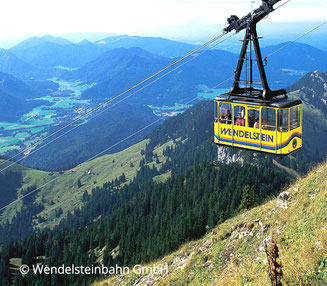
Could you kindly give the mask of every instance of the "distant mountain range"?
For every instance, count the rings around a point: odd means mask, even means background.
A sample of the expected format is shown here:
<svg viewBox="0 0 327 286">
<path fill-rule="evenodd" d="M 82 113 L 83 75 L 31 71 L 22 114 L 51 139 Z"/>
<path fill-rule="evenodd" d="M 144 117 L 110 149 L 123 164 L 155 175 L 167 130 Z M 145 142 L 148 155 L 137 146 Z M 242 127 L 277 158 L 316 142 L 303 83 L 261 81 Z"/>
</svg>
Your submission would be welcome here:
<svg viewBox="0 0 327 286">
<path fill-rule="evenodd" d="M 59 34 L 53 35 L 56 37 L 61 37 L 66 39 L 73 43 L 79 43 L 85 40 L 92 42 L 98 41 L 99 40 L 110 37 L 114 37 L 119 36 L 119 34 L 102 32 L 71 32 L 73 33 Z"/>
<path fill-rule="evenodd" d="M 109 37 L 99 41 L 92 43 L 86 40 L 76 44 L 74 44 L 62 38 L 58 38 L 50 36 L 45 36 L 41 38 L 34 37 L 26 40 L 11 48 L 10 51 L 19 58 L 26 62 L 41 68 L 51 68 L 59 65 L 69 67 L 79 67 L 97 58 L 106 51 L 123 47 L 127 48 L 134 47 L 139 47 L 145 49 L 151 53 L 168 57 L 175 57 L 183 55 L 193 49 L 194 46 L 161 38 L 139 37 L 119 36 Z"/>
<path fill-rule="evenodd" d="M 75 45 L 64 39 L 47 36 L 42 38 L 30 38 L 10 50 L 19 54 L 34 64 L 45 68 L 34 68 L 31 64 L 20 60 L 9 51 L 3 50 L 0 59 L 0 69 L 5 67 L 12 73 L 19 71 L 20 77 L 26 71 L 47 72 L 42 75 L 47 78 L 50 67 L 57 65 L 68 66 L 78 62 L 81 64 L 85 62 L 81 68 L 72 71 L 56 70 L 60 79 L 79 81 L 97 84 L 82 93 L 83 98 L 101 102 L 106 99 L 116 95 L 174 61 L 175 59 L 159 55 L 161 46 L 166 45 L 171 55 L 178 51 L 184 51 L 192 47 L 180 43 L 158 38 L 153 38 L 153 45 L 150 45 L 152 38 L 132 37 L 122 36 L 110 37 L 94 43 L 85 40 Z M 226 51 L 216 50 L 211 50 L 197 57 L 200 53 L 194 55 L 191 61 L 168 74 L 163 78 L 134 95 L 125 101 L 131 109 L 121 118 L 132 121 L 134 116 L 135 122 L 149 122 L 151 111 L 143 105 L 163 106 L 167 105 L 172 106 L 178 103 L 185 103 L 200 92 L 199 85 L 204 85 L 212 87 L 232 76 L 238 59 L 238 55 Z M 298 68 L 313 69 L 317 66 L 322 67 L 327 60 L 327 52 L 302 44 L 293 43 L 283 50 L 286 43 L 277 46 L 273 46 L 262 49 L 263 56 L 269 56 L 266 68 L 270 84 L 273 88 L 279 86 L 285 87 L 301 77 L 306 71 Z M 15 119 L 31 106 L 25 102 L 26 97 L 36 97 L 32 94 L 45 94 L 51 83 L 38 80 L 30 80 L 24 83 L 12 80 L 10 85 L 10 89 L 2 90 L 3 106 L 9 105 L 3 109 L 3 120 Z M 96 135 L 91 132 L 94 128 L 80 127 L 84 130 L 79 134 L 81 142 Z M 111 124 L 116 120 L 111 116 L 107 123 L 110 128 L 105 133 L 116 134 L 118 127 Z M 138 47 L 109 49 L 120 45 L 129 46 L 136 44 L 152 49 L 152 53 Z M 48 165 L 44 164 L 35 157 L 30 158 L 29 164 L 44 168 Z M 48 168 L 55 168 L 66 165 L 63 160 L 58 160 Z M 233 84 L 231 80 L 218 87 L 223 88 L 228 88 Z M 62 150 L 63 157 L 67 159 L 67 165 L 74 163 L 73 158 L 68 159 Z M 63 150 L 65 146 L 69 145 L 68 141 L 63 140 L 63 145 L 58 149 Z M 71 149 L 77 152 L 81 146 L 74 145 Z M 81 162 L 84 156 L 76 156 L 76 162 Z M 98 146 L 103 146 L 107 139 L 101 139 Z M 142 121 L 137 115 L 143 115 L 146 120 Z M 117 108 L 116 115 L 125 107 Z M 23 88 L 27 88 L 25 92 L 16 93 Z M 139 114 L 129 111 L 133 109 L 138 110 Z M 270 57 L 269 55 L 278 50 L 279 57 L 276 53 Z M 318 101 L 323 104 L 326 99 L 322 98 Z M 41 158 L 46 158 L 46 148 Z M 311 102 L 318 108 L 317 101 Z M 56 90 L 56 86 L 51 86 L 52 90 Z M 319 85 L 323 88 L 324 82 Z M 317 88 L 315 86 L 306 88 Z"/>
<path fill-rule="evenodd" d="M 123 48 L 139 47 L 153 54 L 159 55 L 165 57 L 180 57 L 186 54 L 197 47 L 194 45 L 184 43 L 165 39 L 158 37 L 143 37 L 137 36 L 119 35 L 121 36 L 109 37 L 95 42 L 95 44 L 104 46 L 108 49 Z"/>
<path fill-rule="evenodd" d="M 25 62 L 19 58 L 9 51 L 4 49 L 0 49 L 0 71 L 6 73 L 23 78 L 29 78 L 40 71 L 37 68 L 32 65 Z"/>
<path fill-rule="evenodd" d="M 104 98 L 109 98 L 121 92 L 171 63 L 174 59 L 169 59 L 151 54 L 139 48 L 131 48 L 127 49 L 121 48 L 106 52 L 106 53 L 96 60 L 89 63 L 77 70 L 66 74 L 66 79 L 80 79 L 96 85 L 82 94 L 83 97 L 95 99 Z M 157 82 L 143 90 L 137 95 L 130 98 L 129 101 L 142 104 L 165 105 L 172 104 L 192 98 L 199 92 L 198 85 L 203 84 L 211 86 L 225 80 L 228 71 L 232 72 L 237 60 L 237 56 L 225 51 L 213 50 L 192 61 L 176 70 L 174 70 L 163 79 Z M 161 76 L 170 71 L 168 70 L 159 76 Z"/>
<path fill-rule="evenodd" d="M 67 44 L 63 45 L 56 42 L 41 41 L 40 43 L 31 47 L 28 44 L 25 48 L 25 45 L 21 46 L 19 45 L 14 47 L 9 50 L 18 57 L 31 64 L 40 68 L 52 68 L 56 66 L 74 67 L 78 67 L 96 58 L 101 55 L 104 51 L 103 47 L 92 45 L 91 43 L 73 44 Z"/>
<path fill-rule="evenodd" d="M 10 75 L 0 72 L 0 121 L 5 121 L 14 122 L 20 118 L 23 114 L 35 107 L 45 102 L 41 101 L 29 101 L 28 99 L 37 97 L 42 95 L 42 91 L 39 89 L 42 88 L 40 83 L 37 84 L 38 90 L 33 88 L 24 82 Z"/>
<path fill-rule="evenodd" d="M 3 49 L 2 53 L 11 53 L 0 57 L 0 71 L 19 76 L 25 73 L 32 75 L 41 70 L 45 75 L 62 73 L 62 71 L 55 71 L 53 67 L 60 66 L 74 68 L 81 68 L 89 77 L 80 72 L 81 79 L 101 83 L 110 71 L 122 68 L 128 59 L 124 59 L 123 50 L 111 54 L 107 52 L 119 48 L 126 48 L 125 52 L 130 48 L 137 47 L 159 57 L 152 57 L 152 63 L 147 62 L 143 64 L 145 71 L 138 70 L 138 74 L 146 74 L 146 70 L 154 70 L 145 65 L 159 66 L 163 62 L 168 63 L 194 49 L 196 46 L 161 38 L 145 37 L 121 35 L 122 36 L 112 36 L 93 42 L 86 40 L 77 43 L 73 43 L 65 39 L 51 36 L 36 37 L 25 40 L 7 51 Z M 305 73 L 316 70 L 325 70 L 327 65 L 327 52 L 302 43 L 283 43 L 278 45 L 269 46 L 262 49 L 262 57 L 269 57 L 266 67 L 269 83 L 277 88 L 288 86 L 302 77 Z M 222 57 L 218 59 L 212 59 L 217 65 L 213 69 L 213 64 L 206 67 L 203 63 L 207 63 L 204 55 L 195 61 L 202 65 L 201 70 L 194 71 L 194 76 L 205 78 L 204 85 L 207 80 L 217 83 L 221 78 L 215 77 L 219 71 L 224 71 L 226 75 L 232 75 L 235 67 L 230 65 L 231 60 L 238 58 L 237 54 L 225 52 L 225 54 L 218 53 L 214 56 Z M 112 59 L 116 53 L 122 62 Z M 131 76 L 130 71 L 126 70 L 125 79 Z M 187 71 L 192 64 L 188 63 L 183 70 Z M 117 86 L 120 84 L 113 80 L 111 85 Z M 205 74 L 208 69 L 214 72 Z M 130 58 L 130 51 L 125 55 Z M 93 92 L 98 93 L 96 86 Z M 76 78 L 77 73 L 71 77 Z M 88 68 L 92 69 L 91 73 Z"/>
<path fill-rule="evenodd" d="M 269 46 L 262 49 L 262 57 L 268 57 L 268 64 L 266 68 L 269 70 L 270 67 L 277 68 L 290 69 L 302 71 L 308 71 L 321 70 L 323 71 L 327 69 L 327 52 L 311 46 L 307 44 L 286 42 L 276 45 Z M 276 53 L 274 52 L 279 51 Z M 270 54 L 275 53 L 272 55 Z"/>
<path fill-rule="evenodd" d="M 90 83 L 96 82 L 99 83 L 106 81 L 106 80 L 115 78 L 119 74 L 126 73 L 126 81 L 128 81 L 127 77 L 131 76 L 134 77 L 135 75 L 131 74 L 130 69 L 137 65 L 139 70 L 136 72 L 144 74 L 149 70 L 152 72 L 163 67 L 168 64 L 171 60 L 150 53 L 138 47 L 128 49 L 124 48 L 118 48 L 104 52 L 101 56 L 94 60 L 89 62 L 77 70 L 71 72 L 66 75 L 68 79 L 79 80 Z"/>
<path fill-rule="evenodd" d="M 18 53 L 23 50 L 31 48 L 36 47 L 41 44 L 48 42 L 49 43 L 55 43 L 61 45 L 65 45 L 72 44 L 72 42 L 60 37 L 56 37 L 49 35 L 45 35 L 47 36 L 39 37 L 35 37 L 29 38 L 21 42 L 10 49 L 12 53 Z"/>
<path fill-rule="evenodd" d="M 139 48 L 132 48 L 128 49 L 120 49 L 107 51 L 94 61 L 88 63 L 79 69 L 64 76 L 69 79 L 79 79 L 92 83 L 98 83 L 94 87 L 84 92 L 83 96 L 87 98 L 105 98 L 113 96 L 117 94 L 172 62 L 175 60 L 157 56 L 144 52 Z M 196 86 L 201 84 L 209 86 L 213 86 L 223 81 L 232 76 L 238 59 L 238 55 L 226 51 L 216 50 L 212 50 L 203 54 L 170 74 L 164 79 L 142 92 L 142 100 L 139 96 L 137 101 L 154 105 L 153 99 L 156 98 L 160 104 L 170 104 L 185 98 L 185 89 L 189 98 L 195 96 L 197 91 Z M 311 47 L 305 44 L 300 44 L 294 43 L 286 48 L 282 48 L 289 43 L 285 43 L 277 46 L 265 47 L 262 52 L 263 56 L 269 56 L 266 68 L 269 83 L 272 88 L 279 88 L 289 86 L 308 72 L 320 68 L 326 67 L 327 59 L 327 52 Z M 232 81 L 228 81 L 219 87 L 230 88 Z M 258 79 L 258 74 L 254 66 L 254 76 Z M 270 56 L 274 51 L 278 51 L 278 55 L 276 54 Z M 182 85 L 183 90 L 179 89 Z"/>
</svg>

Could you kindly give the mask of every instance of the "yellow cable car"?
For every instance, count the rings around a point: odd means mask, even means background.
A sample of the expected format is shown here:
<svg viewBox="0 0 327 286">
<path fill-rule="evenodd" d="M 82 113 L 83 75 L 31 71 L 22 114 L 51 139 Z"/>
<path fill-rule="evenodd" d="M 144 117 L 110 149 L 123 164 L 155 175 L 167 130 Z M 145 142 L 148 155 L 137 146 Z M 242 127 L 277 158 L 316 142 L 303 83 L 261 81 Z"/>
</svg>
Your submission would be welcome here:
<svg viewBox="0 0 327 286">
<path fill-rule="evenodd" d="M 235 74 L 234 81 L 232 88 L 229 92 L 218 97 L 214 101 L 215 107 L 214 140 L 215 144 L 233 147 L 274 154 L 280 156 L 284 156 L 296 151 L 302 147 L 302 104 L 301 100 L 296 100 L 288 99 L 286 90 L 282 89 L 278 90 L 271 90 L 268 85 L 258 40 L 259 38 L 256 31 L 256 24 L 274 10 L 272 6 L 280 0 L 264 1 L 262 6 L 240 19 L 234 15 L 228 18 L 228 25 L 224 30 L 225 32 L 246 30 Z M 261 81 L 253 81 L 253 62 L 256 61 Z M 247 66 L 243 72 L 246 76 L 246 80 L 240 80 L 244 62 Z M 255 58 L 252 58 L 252 44 L 255 54 Z"/>
<path fill-rule="evenodd" d="M 262 103 L 254 102 L 247 102 L 243 100 L 231 99 L 222 96 L 215 99 L 216 113 L 216 119 L 214 125 L 214 141 L 216 144 L 275 154 L 279 156 L 285 156 L 301 148 L 302 146 L 302 126 L 301 122 L 302 104 L 300 100 L 282 100 Z"/>
</svg>

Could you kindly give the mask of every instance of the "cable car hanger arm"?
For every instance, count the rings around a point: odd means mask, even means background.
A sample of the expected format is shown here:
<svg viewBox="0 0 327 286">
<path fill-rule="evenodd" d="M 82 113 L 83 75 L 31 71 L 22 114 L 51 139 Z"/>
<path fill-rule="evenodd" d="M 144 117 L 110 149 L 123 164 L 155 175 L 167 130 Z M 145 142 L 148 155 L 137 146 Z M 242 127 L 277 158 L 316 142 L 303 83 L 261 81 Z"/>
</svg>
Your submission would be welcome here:
<svg viewBox="0 0 327 286">
<path fill-rule="evenodd" d="M 226 33 L 228 33 L 234 30 L 238 32 L 248 27 L 250 23 L 257 23 L 268 15 L 272 12 L 274 11 L 273 5 L 283 0 L 262 0 L 263 4 L 252 12 L 249 13 L 245 16 L 240 19 L 235 15 L 231 15 L 227 20 L 229 25 L 222 30 Z"/>
<path fill-rule="evenodd" d="M 224 33 L 228 33 L 234 30 L 238 32 L 246 28 L 246 32 L 244 38 L 243 43 L 235 73 L 234 82 L 232 88 L 229 93 L 230 96 L 238 96 L 270 100 L 275 97 L 282 95 L 287 97 L 285 89 L 273 90 L 270 89 L 268 83 L 262 59 L 256 28 L 257 23 L 268 15 L 274 10 L 273 5 L 282 0 L 262 0 L 262 5 L 250 13 L 240 19 L 235 15 L 233 15 L 227 19 L 229 25 L 224 29 Z M 246 87 L 240 87 L 239 83 L 244 82 L 240 78 L 243 66 L 245 60 L 249 60 L 246 57 L 246 52 L 250 42 L 253 42 L 253 46 L 256 58 L 256 62 L 261 80 L 259 83 L 253 82 L 253 73 L 252 66 L 253 64 L 251 56 L 251 43 L 250 46 L 250 80 L 246 79 Z M 262 86 L 262 89 L 253 88 L 253 84 L 258 84 Z"/>
</svg>

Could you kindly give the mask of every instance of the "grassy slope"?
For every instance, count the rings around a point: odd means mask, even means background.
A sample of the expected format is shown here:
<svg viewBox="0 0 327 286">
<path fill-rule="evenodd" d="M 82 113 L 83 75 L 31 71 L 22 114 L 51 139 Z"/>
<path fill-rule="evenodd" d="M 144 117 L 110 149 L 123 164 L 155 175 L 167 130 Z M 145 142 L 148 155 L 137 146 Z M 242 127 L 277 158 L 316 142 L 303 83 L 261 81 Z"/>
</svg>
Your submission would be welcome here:
<svg viewBox="0 0 327 286">
<path fill-rule="evenodd" d="M 317 269 L 323 260 L 327 258 L 327 162 L 314 170 L 304 178 L 291 185 L 287 191 L 291 193 L 291 198 L 286 202 L 287 208 L 276 205 L 277 198 L 241 214 L 219 225 L 200 240 L 187 243 L 175 252 L 154 263 L 155 264 L 168 265 L 168 275 L 157 275 L 137 275 L 131 271 L 131 274 L 112 278 L 94 284 L 99 286 L 110 285 L 132 284 L 149 285 L 156 283 L 160 285 L 184 285 L 188 284 L 197 285 L 270 285 L 267 270 L 267 260 L 263 245 L 265 240 L 269 243 L 272 235 L 276 238 L 280 257 L 283 267 L 284 276 L 282 280 L 283 284 L 310 284 L 310 279 L 316 279 Z M 327 280 L 326 264 L 320 267 L 320 273 Z M 313 280 L 313 284 L 320 285 L 321 281 Z M 152 262 L 147 266 L 154 266 Z"/>
<path fill-rule="evenodd" d="M 66 170 L 64 174 L 55 173 L 51 177 L 48 172 L 32 169 L 15 163 L 9 170 L 14 170 L 21 171 L 23 175 L 23 187 L 17 192 L 20 193 L 22 189 L 31 186 L 41 187 L 36 197 L 36 202 L 43 204 L 45 208 L 38 216 L 46 220 L 40 224 L 36 219 L 36 224 L 38 228 L 52 227 L 58 224 L 66 215 L 68 211 L 71 211 L 83 205 L 82 198 L 84 191 L 92 192 L 90 191 L 97 186 L 101 187 L 105 183 L 114 180 L 123 174 L 124 172 L 128 183 L 133 179 L 139 169 L 140 161 L 145 157 L 140 153 L 145 147 L 149 140 L 144 140 L 120 152 L 108 155 L 105 155 L 85 163 L 79 165 L 72 169 Z M 166 159 L 162 153 L 166 146 L 174 146 L 173 140 L 155 148 L 155 152 L 158 156 L 160 163 L 156 165 L 155 161 L 148 164 L 152 167 L 154 166 L 159 169 Z M 1 219 L 6 218 L 11 219 L 16 212 L 22 205 L 21 201 L 18 202 L 8 207 L 1 216 Z M 59 216 L 55 214 L 61 207 L 63 213 Z M 79 188 L 77 183 L 79 179 L 83 185 Z M 78 171 L 73 173 L 74 168 Z"/>
<path fill-rule="evenodd" d="M 42 188 L 36 200 L 40 203 L 42 198 L 46 209 L 38 215 L 46 219 L 46 221 L 38 225 L 41 227 L 52 227 L 60 222 L 61 218 L 65 216 L 68 211 L 72 211 L 82 205 L 82 196 L 85 190 L 89 192 L 94 188 L 98 186 L 101 187 L 105 183 L 119 177 L 124 173 L 128 182 L 133 179 L 139 167 L 139 163 L 142 157 L 140 151 L 145 148 L 146 140 L 130 147 L 123 151 L 109 155 L 105 155 L 91 161 L 82 164 L 76 167 L 77 172 L 73 174 L 72 170 L 66 170 L 64 175 L 56 173 L 52 176 L 48 176 L 47 181 L 54 179 L 55 177 L 59 178 Z M 60 207 L 63 211 L 63 213 L 60 217 L 56 217 L 55 213 Z M 82 186 L 79 188 L 77 183 L 80 179 Z M 130 167 L 132 162 L 135 167 Z"/>
<path fill-rule="evenodd" d="M 44 182 L 47 178 L 48 174 L 47 172 L 34 169 L 26 167 L 22 165 L 10 162 L 5 162 L 4 160 L 0 160 L 1 168 L 2 169 L 9 168 L 5 170 L 8 170 L 14 172 L 19 172 L 22 174 L 23 182 L 23 187 L 19 189 L 17 193 L 18 197 L 22 196 L 21 195 L 21 190 L 24 188 L 35 185 L 38 182 Z M 0 218 L 3 219 L 9 219 L 9 222 L 10 221 L 15 213 L 20 210 L 22 205 L 22 201 L 17 201 L 7 207 L 3 212 Z"/>
<path fill-rule="evenodd" d="M 46 221 L 40 225 L 41 228 L 49 226 L 51 227 L 61 220 L 54 216 L 55 210 L 61 208 L 63 211 L 62 217 L 67 214 L 68 210 L 72 211 L 81 205 L 81 198 L 84 191 L 90 191 L 97 186 L 102 186 L 102 184 L 118 177 L 124 172 L 126 176 L 127 180 L 131 180 L 136 173 L 141 157 L 140 150 L 145 148 L 146 140 L 139 143 L 121 152 L 110 155 L 106 155 L 80 165 L 76 167 L 77 172 L 73 174 L 72 170 L 67 170 L 62 175 L 57 172 L 52 176 L 47 172 L 37 170 L 18 165 L 14 165 L 11 170 L 16 169 L 21 170 L 23 174 L 23 189 L 32 186 L 41 187 L 36 199 L 37 202 L 42 202 L 46 209 L 39 214 L 46 219 Z M 20 201 L 5 210 L 3 216 L 7 217 L 12 217 L 16 210 L 22 206 Z M 78 189 L 77 182 L 80 178 L 82 186 Z M 131 168 L 129 163 L 132 163 L 137 167 Z M 90 176 L 86 173 L 90 171 Z"/>
</svg>

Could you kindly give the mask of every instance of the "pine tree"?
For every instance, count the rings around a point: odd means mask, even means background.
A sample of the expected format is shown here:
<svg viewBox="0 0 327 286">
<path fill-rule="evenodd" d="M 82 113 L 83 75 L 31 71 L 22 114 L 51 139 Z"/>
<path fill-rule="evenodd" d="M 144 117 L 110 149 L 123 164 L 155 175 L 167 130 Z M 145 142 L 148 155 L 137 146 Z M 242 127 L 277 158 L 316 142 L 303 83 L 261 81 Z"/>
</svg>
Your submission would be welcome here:
<svg viewBox="0 0 327 286">
<path fill-rule="evenodd" d="M 243 188 L 242 197 L 239 208 L 242 209 L 249 209 L 253 207 L 257 204 L 257 201 L 254 186 L 250 187 L 251 186 L 247 185 Z"/>
</svg>

